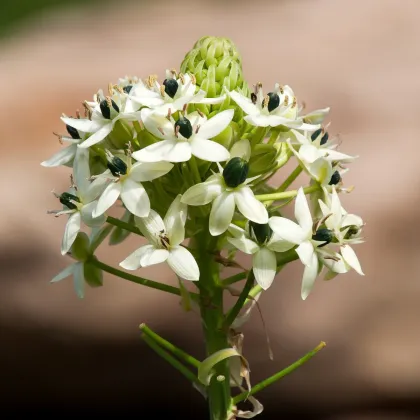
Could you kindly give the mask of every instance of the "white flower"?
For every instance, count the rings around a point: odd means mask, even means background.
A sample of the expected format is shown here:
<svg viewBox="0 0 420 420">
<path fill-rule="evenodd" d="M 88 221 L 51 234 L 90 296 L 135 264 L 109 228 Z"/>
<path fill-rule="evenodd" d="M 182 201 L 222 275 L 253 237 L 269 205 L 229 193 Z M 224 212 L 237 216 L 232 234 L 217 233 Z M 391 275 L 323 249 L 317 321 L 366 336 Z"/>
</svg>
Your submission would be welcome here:
<svg viewBox="0 0 420 420">
<path fill-rule="evenodd" d="M 247 115 L 244 119 L 249 123 L 255 126 L 265 127 L 269 126 L 273 127 L 281 125 L 291 128 L 296 128 L 313 131 L 320 127 L 318 125 L 308 124 L 303 122 L 303 117 L 299 117 L 296 98 L 291 88 L 287 85 L 282 87 L 276 84 L 273 92 L 269 92 L 265 97 L 260 83 L 256 85 L 255 92 L 251 93 L 251 98 L 248 98 L 236 91 L 231 91 L 228 94 Z"/>
<path fill-rule="evenodd" d="M 292 129 L 291 132 L 293 136 L 291 139 L 291 144 L 300 146 L 298 154 L 301 160 L 308 165 L 314 162 L 319 158 L 323 158 L 330 162 L 341 162 L 345 163 L 350 162 L 357 158 L 356 156 L 350 156 L 334 150 L 338 146 L 329 139 L 329 134 L 322 129 L 318 129 L 312 133 L 305 131 L 303 134 L 296 130 Z"/>
<path fill-rule="evenodd" d="M 248 219 L 256 223 L 265 224 L 268 220 L 268 214 L 264 205 L 256 199 L 251 189 L 247 184 L 256 178 L 246 179 L 248 168 L 248 164 L 240 158 L 236 157 L 229 161 L 224 170 L 219 164 L 219 169 L 220 173 L 212 175 L 204 182 L 193 186 L 186 191 L 182 197 L 182 202 L 194 206 L 204 205 L 213 202 L 210 214 L 209 225 L 209 230 L 212 236 L 216 236 L 225 232 L 228 228 L 233 218 L 235 207 Z"/>
<path fill-rule="evenodd" d="M 187 74 L 179 74 L 177 78 L 176 72 L 167 70 L 165 79 L 162 85 L 159 84 L 156 77 L 150 75 L 145 84 L 141 81 L 133 87 L 129 97 L 132 101 L 136 102 L 140 105 L 151 108 L 153 114 L 163 116 L 169 115 L 183 109 L 185 105 L 189 103 L 196 104 L 221 104 L 225 99 L 225 95 L 217 98 L 206 98 L 206 92 L 202 90 L 196 91 L 195 78 Z"/>
<path fill-rule="evenodd" d="M 203 160 L 214 162 L 226 161 L 230 156 L 229 151 L 223 146 L 216 142 L 209 140 L 223 131 L 229 125 L 235 112 L 231 109 L 221 112 L 210 119 L 206 120 L 198 114 L 193 114 L 181 117 L 176 121 L 171 117 L 170 119 L 154 116 L 153 111 L 145 108 L 141 112 L 142 120 L 147 130 L 157 137 L 162 140 L 133 153 L 133 158 L 142 162 L 157 162 L 161 161 L 180 162 L 188 161 L 193 155 Z"/>
<path fill-rule="evenodd" d="M 276 257 L 275 253 L 288 251 L 296 245 L 285 241 L 280 236 L 272 231 L 268 224 L 262 225 L 251 222 L 247 222 L 245 230 L 235 225 L 231 224 L 228 229 L 233 236 L 226 238 L 231 244 L 244 253 L 253 255 L 253 271 L 257 282 L 265 291 L 270 287 L 275 277 L 277 269 Z"/>
<path fill-rule="evenodd" d="M 75 262 L 65 268 L 50 281 L 53 283 L 60 281 L 72 275 L 73 277 L 74 288 L 78 297 L 83 299 L 84 295 L 84 288 L 85 284 L 84 271 L 84 262 Z"/>
<path fill-rule="evenodd" d="M 187 216 L 187 206 L 181 203 L 181 195 L 178 195 L 169 208 L 164 220 L 152 208 L 148 217 L 135 219 L 137 225 L 141 231 L 148 240 L 149 244 L 141 247 L 135 251 L 119 264 L 120 266 L 128 270 L 134 270 L 166 261 L 171 268 L 178 276 L 187 280 L 195 281 L 199 280 L 200 275 L 198 266 L 192 254 L 185 248 L 180 245 L 185 237 L 185 224 Z"/>
<path fill-rule="evenodd" d="M 334 232 L 334 236 L 340 247 L 340 256 L 336 262 L 334 259 L 327 259 L 326 264 L 330 270 L 339 273 L 347 272 L 352 267 L 359 275 L 364 275 L 359 261 L 356 254 L 350 245 L 355 244 L 362 243 L 361 232 L 364 224 L 362 219 L 358 216 L 353 214 L 348 214 L 342 207 L 337 193 L 333 185 L 332 190 L 331 199 L 329 203 L 318 199 L 320 208 L 325 218 L 325 224 L 327 228 Z"/>
<path fill-rule="evenodd" d="M 122 201 L 128 210 L 133 214 L 140 217 L 145 217 L 149 214 L 150 208 L 150 201 L 146 191 L 140 182 L 151 181 L 169 172 L 174 165 L 168 162 L 144 163 L 136 163 L 132 166 L 132 161 L 130 156 L 124 156 L 118 157 L 113 155 L 107 150 L 107 156 L 109 161 L 108 166 L 109 169 L 99 176 L 112 181 L 106 188 L 100 197 L 94 212 L 94 216 L 98 216 L 102 214 L 114 204 L 120 195 Z"/>
<path fill-rule="evenodd" d="M 82 220 L 88 227 L 95 227 L 100 226 L 104 223 L 106 218 L 104 215 L 97 217 L 92 215 L 93 211 L 97 204 L 96 198 L 102 191 L 104 187 L 104 180 L 99 178 L 92 182 L 89 181 L 90 177 L 89 162 L 89 152 L 85 149 L 78 149 L 75 157 L 73 171 L 76 184 L 76 188 L 71 188 L 68 193 L 64 193 L 57 197 L 64 206 L 64 210 L 60 211 L 51 211 L 57 216 L 64 214 L 68 214 L 69 218 L 66 225 L 61 247 L 61 251 L 62 255 L 66 254 L 70 249 L 76 238 L 81 226 Z"/>
<path fill-rule="evenodd" d="M 136 121 L 140 119 L 140 111 L 133 111 L 131 108 L 128 113 L 125 110 L 127 96 L 117 91 L 113 92 L 112 96 L 105 97 L 100 90 L 94 97 L 94 102 L 87 102 L 87 105 L 91 107 L 91 119 L 75 119 L 64 117 L 61 118 L 64 123 L 78 130 L 91 134 L 84 142 L 80 143 L 78 147 L 87 148 L 104 140 L 111 132 L 116 122 L 121 119 L 129 121 Z"/>
<path fill-rule="evenodd" d="M 323 253 L 322 248 L 318 248 L 323 242 L 313 240 L 313 221 L 303 189 L 299 188 L 295 203 L 295 214 L 298 224 L 286 218 L 274 216 L 269 219 L 269 225 L 276 234 L 281 238 L 290 243 L 298 245 L 296 251 L 301 261 L 305 266 L 302 282 L 301 294 L 303 301 L 307 298 L 313 286 L 318 273 L 319 266 L 317 253 Z"/>
<path fill-rule="evenodd" d="M 67 165 L 71 164 L 74 159 L 76 152 L 78 148 L 77 145 L 83 141 L 86 135 L 84 132 L 77 130 L 71 126 L 66 125 L 67 132 L 69 133 L 69 136 L 58 135 L 60 143 L 66 142 L 71 144 L 70 145 L 62 149 L 47 160 L 42 162 L 41 165 L 45 167 L 55 167 L 63 165 Z"/>
</svg>

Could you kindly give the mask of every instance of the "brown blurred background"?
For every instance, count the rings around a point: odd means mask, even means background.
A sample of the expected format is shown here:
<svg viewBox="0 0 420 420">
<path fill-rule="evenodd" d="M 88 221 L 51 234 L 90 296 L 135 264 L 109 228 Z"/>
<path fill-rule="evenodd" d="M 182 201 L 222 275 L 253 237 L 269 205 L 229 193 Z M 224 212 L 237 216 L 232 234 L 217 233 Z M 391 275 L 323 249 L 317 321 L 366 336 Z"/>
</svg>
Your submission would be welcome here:
<svg viewBox="0 0 420 420">
<path fill-rule="evenodd" d="M 199 394 L 141 343 L 138 326 L 143 321 L 177 344 L 202 358 L 203 350 L 199 319 L 181 311 L 178 299 L 107 275 L 103 289 L 88 289 L 84 300 L 77 300 L 70 279 L 51 286 L 48 281 L 70 261 L 60 256 L 60 242 L 65 221 L 45 214 L 58 206 L 50 191 L 68 187 L 68 170 L 42 168 L 39 163 L 58 150 L 59 145 L 51 131 L 64 132 L 59 118 L 62 112 L 71 114 L 98 89 L 126 74 L 144 77 L 179 65 L 186 51 L 203 35 L 230 36 L 242 53 L 245 75 L 250 84 L 261 80 L 267 87 L 277 82 L 291 85 L 308 110 L 331 105 L 331 132 L 340 133 L 345 153 L 361 155 L 346 177 L 346 184 L 357 186 L 351 195 L 343 197 L 346 210 L 362 215 L 366 222 L 365 235 L 367 242 L 356 249 L 367 277 L 360 277 L 353 272 L 327 283 L 320 280 L 306 302 L 300 300 L 301 265 L 296 263 L 284 271 L 260 301 L 274 351 L 275 361 L 268 360 L 264 332 L 257 314 L 245 327 L 245 353 L 251 363 L 253 383 L 294 361 L 324 339 L 329 346 L 303 368 L 259 395 L 266 410 L 260 418 L 297 418 L 338 420 L 367 419 L 420 419 L 420 339 L 419 222 L 420 150 L 418 134 L 420 81 L 420 1 L 414 0 L 176 1 L 107 1 L 64 2 L 43 0 L 7 2 L 1 4 L 0 75 L 2 82 L 0 105 L 1 182 L 0 233 L 0 403 L 3 410 L 54 413 L 136 415 L 141 417 L 206 418 L 206 407 Z M 138 245 L 132 237 L 122 247 L 101 250 L 101 257 L 115 265 Z M 149 269 L 143 275 L 174 281 L 167 270 Z"/>
</svg>

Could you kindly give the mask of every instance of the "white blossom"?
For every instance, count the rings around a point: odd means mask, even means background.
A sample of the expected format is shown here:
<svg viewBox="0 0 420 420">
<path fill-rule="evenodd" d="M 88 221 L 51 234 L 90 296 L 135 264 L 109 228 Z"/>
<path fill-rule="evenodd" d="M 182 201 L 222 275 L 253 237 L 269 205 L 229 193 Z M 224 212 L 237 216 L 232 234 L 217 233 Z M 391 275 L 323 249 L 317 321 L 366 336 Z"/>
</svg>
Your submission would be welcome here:
<svg viewBox="0 0 420 420">
<path fill-rule="evenodd" d="M 234 113 L 232 109 L 221 112 L 208 120 L 196 113 L 190 115 L 180 116 L 176 122 L 172 117 L 169 119 L 162 117 L 155 116 L 152 110 L 146 108 L 141 111 L 142 120 L 148 131 L 161 140 L 142 149 L 133 153 L 133 158 L 142 162 L 157 162 L 161 161 L 180 162 L 188 161 L 193 155 L 203 160 L 214 162 L 218 162 L 228 160 L 230 156 L 229 151 L 222 145 L 210 139 L 216 136 L 224 130 L 232 120 Z"/>
<path fill-rule="evenodd" d="M 122 201 L 128 210 L 133 214 L 140 217 L 145 217 L 149 214 L 150 208 L 150 201 L 147 193 L 141 182 L 151 181 L 164 175 L 173 168 L 173 164 L 168 162 L 140 163 L 138 162 L 133 165 L 132 160 L 130 155 L 126 156 L 122 155 L 120 157 L 114 156 L 107 150 L 109 162 L 108 166 L 109 170 L 98 176 L 111 181 L 100 197 L 94 212 L 94 216 L 98 216 L 102 214 L 114 204 L 120 196 Z"/>
<path fill-rule="evenodd" d="M 135 218 L 136 223 L 143 234 L 148 240 L 149 244 L 141 247 L 135 251 L 119 264 L 120 266 L 128 270 L 134 270 L 166 261 L 171 268 L 178 276 L 187 280 L 195 281 L 199 280 L 200 275 L 198 266 L 192 254 L 185 248 L 181 244 L 185 237 L 185 224 L 187 216 L 187 206 L 181 202 L 181 195 L 178 195 L 169 208 L 163 221 L 157 212 L 151 209 L 148 216 L 144 218 Z"/>
<path fill-rule="evenodd" d="M 303 117 L 298 116 L 298 112 L 297 101 L 293 91 L 288 85 L 285 86 L 275 85 L 274 90 L 266 95 L 263 92 L 262 86 L 259 82 L 255 87 L 255 91 L 251 95 L 251 99 L 236 91 L 231 91 L 228 94 L 247 115 L 244 119 L 250 124 L 255 126 L 266 127 L 270 126 L 275 127 L 281 125 L 291 128 L 296 128 L 313 131 L 320 127 L 318 124 L 312 124 L 304 123 Z"/>
</svg>

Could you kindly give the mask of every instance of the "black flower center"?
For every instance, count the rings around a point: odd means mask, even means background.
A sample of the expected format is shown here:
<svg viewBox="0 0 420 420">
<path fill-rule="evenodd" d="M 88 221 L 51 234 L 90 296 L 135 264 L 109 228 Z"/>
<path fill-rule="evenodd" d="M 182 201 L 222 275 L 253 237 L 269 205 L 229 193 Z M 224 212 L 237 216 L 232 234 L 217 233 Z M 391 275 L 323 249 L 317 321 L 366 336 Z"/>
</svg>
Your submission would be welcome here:
<svg viewBox="0 0 420 420">
<path fill-rule="evenodd" d="M 342 179 L 340 173 L 337 171 L 336 170 L 333 174 L 329 183 L 329 185 L 337 185 L 341 180 Z"/>
<path fill-rule="evenodd" d="M 80 139 L 80 136 L 77 130 L 77 129 L 74 128 L 68 125 L 66 125 L 66 129 L 69 135 L 74 139 Z"/>
<path fill-rule="evenodd" d="M 271 92 L 267 94 L 268 99 L 267 108 L 269 112 L 273 111 L 275 109 L 279 106 L 280 102 L 280 98 L 278 94 L 274 92 Z M 262 105 L 262 107 L 264 107 L 266 99 L 264 99 Z"/>
<path fill-rule="evenodd" d="M 76 196 L 70 193 L 65 192 L 61 194 L 59 198 L 60 203 L 72 210 L 77 209 L 77 207 L 74 203 L 70 202 L 72 201 L 80 202 L 80 199 Z"/>
<path fill-rule="evenodd" d="M 127 166 L 125 162 L 120 158 L 114 156 L 111 161 L 108 161 L 107 166 L 108 168 L 114 176 L 118 176 L 127 174 Z"/>
<path fill-rule="evenodd" d="M 107 100 L 105 99 L 100 102 L 100 106 L 101 112 L 104 118 L 109 119 L 111 119 L 111 110 Z M 112 108 L 117 112 L 119 112 L 119 108 L 117 104 L 111 99 Z"/>
<path fill-rule="evenodd" d="M 189 120 L 182 116 L 176 121 L 175 126 L 175 132 L 179 132 L 184 138 L 190 138 L 193 132 L 193 129 L 191 124 Z M 169 79 L 172 80 L 174 79 Z"/>
<path fill-rule="evenodd" d="M 131 90 L 134 87 L 131 85 L 127 85 L 123 87 L 123 91 L 128 94 L 129 94 Z"/>
<path fill-rule="evenodd" d="M 311 136 L 311 140 L 313 141 L 317 140 L 319 136 L 323 133 L 323 129 L 321 128 L 313 132 Z M 329 136 L 328 132 L 324 132 L 326 133 L 322 136 L 320 143 L 320 145 L 324 145 L 327 142 L 329 138 Z"/>
<path fill-rule="evenodd" d="M 165 89 L 164 89 L 168 96 L 170 96 L 172 99 L 176 95 L 179 85 L 177 81 L 176 80 L 171 78 L 172 79 L 165 79 L 163 82 L 164 87 L 165 85 Z"/>
<path fill-rule="evenodd" d="M 248 162 L 243 159 L 239 157 L 233 157 L 227 164 L 223 171 L 223 175 L 225 182 L 228 187 L 234 188 L 242 184 L 246 179 L 248 174 L 249 168 Z"/>
<path fill-rule="evenodd" d="M 334 233 L 329 229 L 325 228 L 321 228 L 316 231 L 316 233 L 312 236 L 312 240 L 321 241 L 319 242 L 325 242 L 317 247 L 322 247 L 330 243 L 334 238 Z"/>
<path fill-rule="evenodd" d="M 267 224 L 259 224 L 252 221 L 250 221 L 249 224 L 249 228 L 251 236 L 252 237 L 256 239 L 259 244 L 263 244 L 267 242 L 271 237 L 273 232 L 269 225 Z"/>
</svg>

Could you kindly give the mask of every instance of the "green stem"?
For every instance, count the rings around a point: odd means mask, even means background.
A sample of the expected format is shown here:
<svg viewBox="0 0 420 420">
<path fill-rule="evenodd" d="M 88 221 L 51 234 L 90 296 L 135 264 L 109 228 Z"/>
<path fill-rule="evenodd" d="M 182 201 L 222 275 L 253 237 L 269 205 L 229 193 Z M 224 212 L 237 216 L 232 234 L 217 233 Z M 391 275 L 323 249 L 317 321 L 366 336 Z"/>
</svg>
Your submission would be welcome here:
<svg viewBox="0 0 420 420">
<path fill-rule="evenodd" d="M 202 386 L 198 379 L 196 375 L 192 372 L 180 362 L 166 351 L 159 346 L 155 341 L 146 335 L 143 335 L 142 337 L 145 343 L 161 357 L 187 378 L 189 381 L 201 387 Z"/>
<path fill-rule="evenodd" d="M 250 392 L 244 392 L 240 394 L 233 398 L 233 404 L 235 405 L 242 401 L 246 400 L 249 396 L 253 395 L 262 390 L 295 370 L 301 366 L 317 354 L 321 350 L 326 346 L 326 342 L 321 342 L 317 347 L 308 353 L 303 357 L 286 368 L 270 377 L 264 380 L 251 388 Z"/>
<path fill-rule="evenodd" d="M 201 183 L 201 178 L 197 163 L 195 156 L 191 156 L 190 161 L 190 165 L 194 176 L 196 181 L 196 183 Z"/>
<path fill-rule="evenodd" d="M 282 192 L 286 190 L 292 183 L 301 173 L 302 172 L 302 168 L 301 166 L 297 166 L 291 174 L 286 179 L 276 190 L 276 192 Z"/>
<path fill-rule="evenodd" d="M 108 216 L 106 220 L 106 222 L 113 225 L 139 235 L 143 236 L 140 230 L 136 227 L 128 223 L 116 218 L 109 216 Z"/>
<path fill-rule="evenodd" d="M 163 291 L 174 295 L 181 296 L 181 292 L 179 288 L 164 284 L 151 280 L 139 277 L 122 271 L 108 265 L 98 260 L 92 259 L 88 261 L 89 263 L 104 271 L 116 276 L 132 282 L 146 286 L 154 289 Z M 197 299 L 197 294 L 191 293 L 192 298 Z"/>
<path fill-rule="evenodd" d="M 173 354 L 175 356 L 187 363 L 197 368 L 200 366 L 201 362 L 181 349 L 177 347 L 150 329 L 147 325 L 143 323 L 139 327 L 142 332 L 161 347 Z"/>
<path fill-rule="evenodd" d="M 222 281 L 223 286 L 225 287 L 240 281 L 246 278 L 247 276 L 247 271 L 243 271 L 234 275 L 223 280 Z"/>
<path fill-rule="evenodd" d="M 292 190 L 290 191 L 282 192 L 278 192 L 267 194 L 256 195 L 255 198 L 259 200 L 264 202 L 267 201 L 275 201 L 294 197 L 298 194 L 298 190 Z M 321 186 L 318 184 L 306 187 L 303 189 L 305 194 L 309 194 L 313 192 L 317 191 L 321 189 Z"/>
<path fill-rule="evenodd" d="M 251 290 L 254 283 L 255 277 L 253 271 L 251 270 L 248 275 L 246 283 L 240 295 L 235 304 L 229 311 L 226 316 L 224 323 L 224 328 L 228 329 L 232 324 L 235 320 L 244 305 L 245 302 L 248 297 L 248 295 Z"/>
<path fill-rule="evenodd" d="M 229 333 L 221 328 L 224 319 L 223 302 L 223 287 L 220 282 L 219 275 L 219 266 L 215 261 L 211 254 L 217 249 L 217 237 L 212 237 L 209 233 L 208 226 L 204 226 L 203 230 L 195 239 L 198 255 L 197 261 L 200 269 L 200 309 L 206 345 L 206 351 L 207 357 L 215 353 L 220 350 L 230 347 L 227 335 Z M 215 374 L 212 378 L 210 384 L 207 388 L 208 400 L 211 420 L 226 420 L 231 407 L 230 372 L 227 360 L 223 360 L 214 366 Z M 222 376 L 226 378 L 222 382 L 217 381 L 217 376 Z"/>
</svg>

